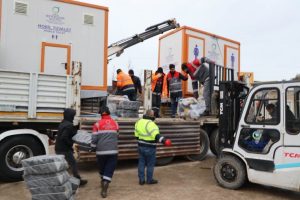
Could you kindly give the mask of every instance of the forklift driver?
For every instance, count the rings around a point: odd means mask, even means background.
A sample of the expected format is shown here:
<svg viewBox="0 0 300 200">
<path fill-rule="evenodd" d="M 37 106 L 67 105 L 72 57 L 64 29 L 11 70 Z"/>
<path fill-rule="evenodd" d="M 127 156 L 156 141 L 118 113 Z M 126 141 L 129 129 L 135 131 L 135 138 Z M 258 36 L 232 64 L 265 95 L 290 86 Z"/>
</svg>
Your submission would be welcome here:
<svg viewBox="0 0 300 200">
<path fill-rule="evenodd" d="M 266 110 L 267 110 L 271 118 L 265 119 L 265 117 L 263 116 L 257 116 L 256 121 L 259 122 L 263 122 L 261 121 L 268 123 L 277 123 L 279 118 L 277 117 L 278 115 L 276 107 L 274 104 L 271 103 L 266 106 Z"/>
</svg>

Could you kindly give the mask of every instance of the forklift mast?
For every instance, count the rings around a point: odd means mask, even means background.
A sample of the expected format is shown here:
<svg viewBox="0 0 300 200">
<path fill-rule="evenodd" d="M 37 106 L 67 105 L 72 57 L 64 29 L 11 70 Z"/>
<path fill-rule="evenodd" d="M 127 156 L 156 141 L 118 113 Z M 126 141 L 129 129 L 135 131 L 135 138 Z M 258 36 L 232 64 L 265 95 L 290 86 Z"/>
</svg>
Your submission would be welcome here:
<svg viewBox="0 0 300 200">
<path fill-rule="evenodd" d="M 108 47 L 108 56 L 109 60 L 111 60 L 113 55 L 120 56 L 126 48 L 130 47 L 145 40 L 149 39 L 155 36 L 163 33 L 170 30 L 177 28 L 181 26 L 176 22 L 176 19 L 170 19 L 146 28 L 145 32 L 139 34 L 133 35 L 134 36 L 119 41 L 114 43 L 109 46 Z"/>
<path fill-rule="evenodd" d="M 234 143 L 234 134 L 238 126 L 245 99 L 247 95 L 249 90 L 244 83 L 237 81 L 221 81 L 219 89 L 220 94 L 219 123 L 219 136 L 220 134 L 219 140 L 220 148 L 232 148 Z"/>
</svg>

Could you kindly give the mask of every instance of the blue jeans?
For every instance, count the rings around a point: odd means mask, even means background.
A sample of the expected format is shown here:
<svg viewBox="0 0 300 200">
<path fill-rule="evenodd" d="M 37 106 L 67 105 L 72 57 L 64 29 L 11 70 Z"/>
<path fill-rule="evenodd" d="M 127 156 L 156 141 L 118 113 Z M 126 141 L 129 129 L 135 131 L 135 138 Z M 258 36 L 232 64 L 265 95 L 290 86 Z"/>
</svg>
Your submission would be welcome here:
<svg viewBox="0 0 300 200">
<path fill-rule="evenodd" d="M 139 157 L 138 168 L 138 176 L 140 181 L 145 181 L 145 167 L 147 167 L 146 171 L 147 173 L 147 183 L 149 183 L 151 182 L 153 178 L 154 168 L 156 160 L 156 147 L 150 147 L 138 146 Z"/>
</svg>

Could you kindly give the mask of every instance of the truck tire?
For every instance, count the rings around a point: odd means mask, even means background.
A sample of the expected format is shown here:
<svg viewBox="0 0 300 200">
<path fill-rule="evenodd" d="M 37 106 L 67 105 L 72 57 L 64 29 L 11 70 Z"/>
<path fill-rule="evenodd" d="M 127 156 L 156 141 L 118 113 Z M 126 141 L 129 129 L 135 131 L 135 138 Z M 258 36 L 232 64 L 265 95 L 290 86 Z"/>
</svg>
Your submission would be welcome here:
<svg viewBox="0 0 300 200">
<path fill-rule="evenodd" d="M 4 181 L 18 181 L 22 180 L 23 170 L 22 166 L 20 161 L 23 159 L 39 155 L 44 154 L 44 150 L 43 148 L 36 139 L 30 136 L 16 136 L 7 139 L 0 143 L 0 179 Z"/>
<path fill-rule="evenodd" d="M 238 189 L 243 186 L 246 180 L 246 170 L 244 165 L 241 160 L 233 156 L 227 155 L 220 157 L 217 161 L 213 169 L 214 175 L 215 178 L 219 185 L 225 188 L 232 189 Z"/>
<path fill-rule="evenodd" d="M 204 160 L 208 152 L 209 148 L 209 139 L 208 135 L 206 131 L 202 129 L 200 129 L 200 150 L 199 154 L 187 155 L 186 158 L 191 161 L 199 161 Z"/>
<path fill-rule="evenodd" d="M 157 158 L 156 161 L 156 166 L 163 166 L 167 165 L 173 161 L 174 157 L 175 156 L 169 156 L 171 157 L 167 157 Z"/>
<path fill-rule="evenodd" d="M 217 156 L 220 155 L 221 149 L 220 151 L 219 140 L 219 128 L 215 128 L 212 132 L 210 136 L 210 148 L 211 152 Z"/>
</svg>

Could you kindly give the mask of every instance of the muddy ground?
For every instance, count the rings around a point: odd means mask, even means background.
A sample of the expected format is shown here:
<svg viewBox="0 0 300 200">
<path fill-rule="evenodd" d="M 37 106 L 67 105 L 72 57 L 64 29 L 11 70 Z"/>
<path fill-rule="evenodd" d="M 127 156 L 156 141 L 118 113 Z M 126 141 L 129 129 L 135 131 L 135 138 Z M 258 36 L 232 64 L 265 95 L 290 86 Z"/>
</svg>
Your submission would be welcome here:
<svg viewBox="0 0 300 200">
<path fill-rule="evenodd" d="M 137 171 L 137 160 L 119 162 L 118 167 L 116 171 L 112 182 L 109 189 L 109 196 L 105 199 L 124 200 L 151 200 L 155 199 L 166 200 L 212 200 L 216 199 L 225 200 L 244 200 L 248 199 L 255 200 L 275 200 L 284 199 L 295 200 L 300 198 L 300 193 L 292 192 L 275 188 L 247 183 L 242 189 L 234 191 L 221 188 L 216 183 L 213 176 L 211 168 L 214 162 L 215 157 L 211 156 L 202 162 L 189 162 L 181 158 L 177 158 L 171 165 L 155 168 L 155 178 L 159 180 L 159 184 L 155 185 L 147 185 L 141 186 L 138 184 Z M 96 163 L 91 162 L 80 164 L 80 169 L 81 175 L 89 181 L 85 187 L 80 188 L 76 196 L 76 200 L 95 200 L 102 199 L 100 196 L 100 183 L 97 171 Z M 0 183 L 0 200 L 12 200 L 31 199 L 30 192 L 26 189 L 24 182 L 10 183 Z"/>
</svg>

